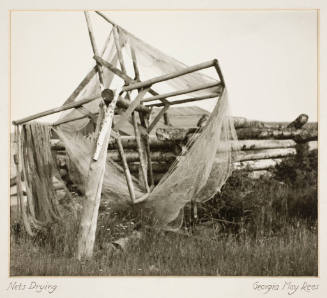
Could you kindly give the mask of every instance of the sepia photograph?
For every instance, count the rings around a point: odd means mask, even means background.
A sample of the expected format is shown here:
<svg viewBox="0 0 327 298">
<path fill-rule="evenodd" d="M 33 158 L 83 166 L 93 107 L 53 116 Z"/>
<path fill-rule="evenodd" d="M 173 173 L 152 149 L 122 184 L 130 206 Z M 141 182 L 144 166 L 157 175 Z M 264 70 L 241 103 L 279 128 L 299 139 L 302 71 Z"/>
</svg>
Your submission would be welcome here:
<svg viewBox="0 0 327 298">
<path fill-rule="evenodd" d="M 318 244 L 318 155 L 319 10 L 305 9 L 163 10 L 10 10 L 10 188 L 9 277 L 67 277 L 150 276 L 173 277 L 319 277 Z M 51 294 L 56 288 L 29 280 L 25 285 Z M 253 290 L 268 290 L 263 283 L 253 283 Z M 13 281 L 7 287 L 12 290 L 19 285 Z M 284 285 L 292 293 L 292 286 L 281 283 L 279 289 Z M 315 286 L 313 282 L 306 287 L 312 292 Z"/>
</svg>

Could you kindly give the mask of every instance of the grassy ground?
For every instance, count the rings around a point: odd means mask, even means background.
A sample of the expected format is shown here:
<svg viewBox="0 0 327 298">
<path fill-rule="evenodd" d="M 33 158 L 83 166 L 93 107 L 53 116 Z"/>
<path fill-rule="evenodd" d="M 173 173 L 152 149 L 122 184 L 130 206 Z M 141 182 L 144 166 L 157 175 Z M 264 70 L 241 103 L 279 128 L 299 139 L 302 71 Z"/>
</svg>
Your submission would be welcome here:
<svg viewBox="0 0 327 298">
<path fill-rule="evenodd" d="M 94 256 L 92 260 L 80 262 L 75 259 L 78 225 L 78 221 L 69 215 L 63 225 L 53 224 L 47 231 L 40 233 L 33 239 L 27 236 L 18 222 L 12 215 L 10 276 L 83 276 L 113 275 L 124 276 L 130 275 L 195 276 L 318 276 L 317 197 L 317 153 L 305 156 L 299 150 L 299 155 L 289 160 L 276 169 L 274 178 L 255 180 L 249 179 L 246 173 L 236 173 L 228 180 L 223 189 L 215 198 L 200 206 L 198 212 L 199 218 L 192 234 L 165 232 L 159 232 L 139 225 L 138 219 L 133 212 L 116 213 L 112 214 L 107 206 L 101 206 L 99 215 Z M 133 241 L 124 251 L 113 249 L 111 241 L 129 235 L 136 230 L 143 232 L 141 239 Z M 182 231 L 192 230 L 187 216 Z"/>
<path fill-rule="evenodd" d="M 245 235 L 241 236 L 232 234 L 228 236 L 218 233 L 215 226 L 195 231 L 196 236 L 190 237 L 178 234 L 149 231 L 145 233 L 142 239 L 131 244 L 126 251 L 113 251 L 108 248 L 97 248 L 95 258 L 90 261 L 80 262 L 71 257 L 64 257 L 55 252 L 51 252 L 45 248 L 35 246 L 31 240 L 26 238 L 18 241 L 12 240 L 11 259 L 10 271 L 12 276 L 37 275 L 41 276 L 62 275 L 95 275 L 209 275 L 238 276 L 242 275 L 253 276 L 314 276 L 318 275 L 317 262 L 317 234 L 315 228 L 309 229 L 305 224 L 287 228 L 278 235 L 270 236 L 258 236 L 254 238 Z"/>
</svg>

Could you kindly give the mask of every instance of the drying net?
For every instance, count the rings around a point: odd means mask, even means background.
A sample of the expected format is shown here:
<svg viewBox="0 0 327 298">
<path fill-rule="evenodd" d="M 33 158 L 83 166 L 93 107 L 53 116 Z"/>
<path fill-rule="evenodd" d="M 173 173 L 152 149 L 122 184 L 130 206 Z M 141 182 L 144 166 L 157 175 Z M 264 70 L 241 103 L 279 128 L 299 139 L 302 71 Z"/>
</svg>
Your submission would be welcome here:
<svg viewBox="0 0 327 298">
<path fill-rule="evenodd" d="M 58 170 L 56 160 L 51 150 L 50 136 L 51 134 L 51 126 L 37 122 L 33 122 L 22 126 L 21 132 L 17 126 L 15 133 L 18 149 L 16 153 L 19 160 L 18 174 L 22 171 L 24 179 L 26 192 L 26 201 L 22 195 L 22 189 L 18 190 L 20 208 L 26 229 L 29 234 L 34 234 L 33 229 L 40 229 L 53 222 L 61 220 L 61 215 L 59 207 L 57 189 L 60 184 L 60 189 L 65 193 L 62 197 L 70 196 L 69 192 L 61 178 Z"/>
<path fill-rule="evenodd" d="M 66 152 L 70 160 L 70 165 L 69 169 L 71 177 L 81 193 L 85 195 L 85 186 L 89 168 L 97 140 L 92 135 L 87 138 L 79 133 L 76 134 L 59 129 L 55 129 L 56 132 L 65 145 Z M 116 163 L 108 157 L 106 161 L 104 177 L 102 188 L 102 199 L 106 202 L 110 202 L 112 209 L 118 209 L 130 206 L 130 198 L 123 169 L 120 165 Z M 144 194 L 144 188 L 139 185 L 138 181 L 135 178 L 133 181 L 135 193 L 138 198 Z"/>
<path fill-rule="evenodd" d="M 163 53 L 159 50 L 149 45 L 123 29 L 118 28 L 119 36 L 119 43 L 121 47 L 127 73 L 133 80 L 135 77 L 133 62 L 138 65 L 140 76 L 142 81 L 184 69 L 186 65 Z M 218 83 L 218 81 L 202 73 L 194 72 L 169 80 L 156 84 L 151 88 L 160 93 L 165 93 L 204 85 Z M 93 113 L 98 112 L 98 107 L 101 100 L 101 90 L 97 74 L 94 72 L 92 78 L 82 89 L 78 96 L 70 99 L 64 103 L 67 103 L 87 98 L 95 98 L 97 99 L 83 106 Z M 115 67 L 120 68 L 114 37 L 111 31 L 101 52 L 102 58 L 110 63 Z M 59 126 L 67 131 L 81 131 L 86 134 L 94 129 L 89 119 L 85 118 L 63 124 Z M 115 89 L 124 83 L 122 79 L 115 75 L 106 67 L 102 67 L 105 88 Z M 210 94 L 218 94 L 221 90 L 220 86 L 202 90 L 186 94 L 188 97 L 202 96 Z M 75 118 L 82 115 L 78 109 L 62 113 L 58 121 Z M 137 91 L 132 91 L 130 95 L 134 98 Z M 181 96 L 175 96 L 174 100 L 181 99 Z M 132 55 L 133 48 L 135 55 Z"/>
<path fill-rule="evenodd" d="M 188 97 L 217 94 L 217 102 L 205 127 L 198 132 L 199 136 L 191 139 L 187 145 L 187 152 L 180 156 L 160 182 L 150 193 L 148 199 L 139 206 L 153 218 L 155 223 L 161 227 L 166 227 L 175 220 L 181 218 L 181 210 L 189 201 L 203 202 L 211 198 L 222 186 L 231 173 L 231 141 L 236 140 L 236 135 L 228 107 L 228 97 L 225 90 L 219 97 L 221 87 L 215 87 L 190 93 Z M 87 117 L 59 125 L 54 124 L 56 133 L 64 144 L 71 166 L 70 172 L 74 173 L 73 180 L 83 194 L 90 163 L 96 141 L 93 136 L 94 128 Z M 184 69 L 186 65 L 168 56 L 119 27 L 119 43 L 122 49 L 127 73 L 131 78 L 135 77 L 133 62 L 138 64 L 142 80 Z M 108 201 L 114 209 L 117 206 L 126 207 L 130 201 L 129 193 L 124 173 L 121 167 L 111 160 L 109 155 L 106 162 L 102 193 L 102 200 Z M 161 93 L 180 90 L 205 84 L 218 83 L 218 81 L 200 72 L 194 72 L 189 74 L 157 84 L 152 88 Z M 100 97 L 100 87 L 96 73 L 94 73 L 91 80 L 83 87 L 79 95 L 75 97 L 70 97 L 69 102 L 91 97 L 97 99 L 83 106 L 93 113 L 97 113 L 99 109 Z M 112 33 L 110 33 L 101 53 L 102 58 L 109 62 L 119 69 L 115 41 Z M 105 88 L 116 89 L 123 81 L 103 66 Z M 142 197 L 146 192 L 135 177 L 133 180 L 136 198 Z M 81 111 L 75 110 L 61 114 L 59 121 L 81 116 Z M 135 98 L 136 91 L 130 92 L 131 98 Z M 131 54 L 132 49 L 136 54 Z"/>
<path fill-rule="evenodd" d="M 232 171 L 231 140 L 236 140 L 236 135 L 231 118 L 228 115 L 228 107 L 227 92 L 224 92 L 212 113 L 205 127 L 200 134 L 191 138 L 187 145 L 188 151 L 175 162 L 151 193 L 147 202 L 146 206 L 152 214 L 160 226 L 166 226 L 177 218 L 182 208 L 190 201 L 199 202 L 204 202 L 208 200 L 219 191 Z"/>
</svg>

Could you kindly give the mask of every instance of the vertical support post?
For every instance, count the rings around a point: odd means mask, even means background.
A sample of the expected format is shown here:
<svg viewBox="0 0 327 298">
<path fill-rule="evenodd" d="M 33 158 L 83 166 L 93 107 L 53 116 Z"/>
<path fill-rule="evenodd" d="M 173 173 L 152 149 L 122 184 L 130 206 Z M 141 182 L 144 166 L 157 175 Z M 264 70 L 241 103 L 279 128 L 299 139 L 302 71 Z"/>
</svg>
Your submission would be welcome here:
<svg viewBox="0 0 327 298">
<path fill-rule="evenodd" d="M 142 138 L 140 138 L 140 149 L 142 146 L 145 150 L 146 162 L 145 161 L 142 165 L 143 158 L 141 157 L 141 153 L 139 153 L 140 157 L 140 163 L 142 172 L 147 171 L 148 169 L 149 175 L 149 179 L 147 176 L 146 183 L 147 181 L 146 185 L 148 189 L 150 187 L 147 185 L 153 186 L 154 184 L 153 172 L 152 167 L 151 157 L 150 153 L 151 153 L 149 142 L 149 137 L 147 131 L 145 131 L 146 136 L 142 135 Z M 135 75 L 135 79 L 136 81 L 140 81 L 140 74 L 138 66 L 137 59 L 134 48 L 130 46 L 131 50 L 131 53 L 133 61 L 133 66 Z M 139 116 L 141 123 L 141 124 L 145 130 L 147 129 L 147 125 L 142 113 L 139 112 Z M 136 122 L 136 115 L 134 121 Z M 141 148 L 140 152 L 143 151 Z M 147 166 L 145 165 L 147 162 Z"/>
<path fill-rule="evenodd" d="M 149 141 L 149 135 L 147 131 L 148 125 L 147 120 L 144 115 L 145 114 L 139 113 L 141 124 L 142 125 L 144 129 L 142 131 L 142 139 L 144 143 L 146 151 L 147 158 L 147 162 L 149 178 L 149 183 L 150 187 L 154 186 L 154 181 L 152 165 L 151 157 L 151 153 Z"/>
<path fill-rule="evenodd" d="M 124 151 L 123 146 L 121 142 L 120 135 L 118 134 L 116 141 L 119 153 L 122 160 L 122 164 L 124 169 L 126 181 L 128 186 L 129 192 L 132 202 L 133 204 L 136 200 L 134 188 L 130 172 L 127 162 L 127 160 Z"/>
<path fill-rule="evenodd" d="M 80 260 L 83 258 L 92 258 L 97 224 L 98 211 L 100 203 L 102 187 L 104 176 L 107 153 L 107 149 L 110 137 L 112 127 L 112 123 L 114 115 L 114 112 L 121 88 L 115 91 L 114 98 L 106 110 L 105 104 L 100 106 L 100 107 L 105 110 L 103 120 L 98 122 L 98 126 L 101 126 L 97 144 L 93 158 L 91 159 L 88 174 L 86 181 L 85 194 L 78 236 L 77 258 Z M 97 126 L 97 132 L 99 129 Z"/>
<path fill-rule="evenodd" d="M 139 180 L 144 187 L 145 187 L 147 192 L 151 192 L 148 184 L 147 173 L 147 169 L 146 162 L 147 158 L 145 148 L 142 147 L 142 143 L 141 136 L 137 121 L 137 117 L 136 112 L 133 112 L 132 116 L 134 131 L 135 136 L 137 145 L 137 149 L 140 161 L 139 174 Z"/>
<path fill-rule="evenodd" d="M 145 188 L 148 193 L 150 190 L 148 183 L 147 174 L 147 169 L 145 160 L 145 156 L 144 151 L 142 147 L 142 140 L 137 121 L 136 112 L 133 110 L 132 117 L 134 132 L 137 144 L 137 149 L 139 156 L 140 162 L 139 179 Z M 113 34 L 119 62 L 121 67 L 122 73 L 127 74 L 122 53 L 117 26 L 113 26 Z M 135 78 L 138 82 L 140 79 L 139 70 L 138 70 L 135 52 L 131 47 L 131 51 L 135 76 Z M 127 98 L 130 98 L 129 92 L 127 92 Z M 144 96 L 141 96 L 136 98 L 138 99 Z M 125 82 L 127 85 L 128 83 L 126 80 Z M 146 91 L 148 91 L 148 87 Z"/>
</svg>

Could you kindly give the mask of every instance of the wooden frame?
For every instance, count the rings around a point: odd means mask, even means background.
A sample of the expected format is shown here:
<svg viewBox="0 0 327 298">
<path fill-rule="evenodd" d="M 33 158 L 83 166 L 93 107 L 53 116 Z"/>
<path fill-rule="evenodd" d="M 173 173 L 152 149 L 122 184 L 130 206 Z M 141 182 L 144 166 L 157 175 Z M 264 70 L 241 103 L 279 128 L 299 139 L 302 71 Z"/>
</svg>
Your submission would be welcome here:
<svg viewBox="0 0 327 298">
<path fill-rule="evenodd" d="M 59 121 L 53 125 L 58 126 L 65 123 L 89 117 L 94 121 L 97 113 L 90 113 L 83 105 L 102 98 L 100 95 L 90 98 L 85 98 L 74 101 L 97 72 L 101 89 L 101 91 L 105 90 L 102 67 L 105 67 L 125 81 L 125 85 L 115 91 L 114 98 L 107 108 L 102 100 L 96 128 L 98 138 L 96 147 L 90 165 L 86 184 L 85 199 L 78 238 L 77 259 L 92 257 L 99 204 L 101 195 L 107 149 L 110 141 L 110 135 L 114 136 L 121 159 L 130 196 L 133 204 L 146 200 L 154 183 L 154 175 L 152 169 L 150 142 L 149 134 L 165 114 L 167 118 L 167 111 L 171 105 L 217 97 L 221 94 L 225 86 L 224 79 L 217 58 L 170 73 L 158 76 L 141 82 L 140 74 L 134 49 L 131 49 L 135 78 L 133 79 L 127 74 L 119 38 L 119 30 L 124 30 L 101 13 L 96 10 L 97 14 L 113 25 L 113 34 L 121 71 L 100 57 L 96 44 L 89 12 L 85 11 L 84 13 L 96 65 L 86 76 L 62 106 L 29 116 L 12 122 L 17 126 L 38 118 L 74 108 L 79 109 L 83 115 Z M 131 116 L 141 168 L 141 176 L 144 180 L 147 193 L 140 198 L 136 198 L 133 183 L 133 179 L 131 175 L 119 130 L 120 125 Z M 153 85 L 214 66 L 220 80 L 215 82 L 163 94 L 158 94 L 152 87 Z M 166 98 L 182 95 L 201 90 L 209 89 L 219 87 L 217 93 L 193 98 L 188 98 L 171 102 Z M 115 131 L 111 131 L 116 104 L 126 109 L 121 116 L 121 120 L 116 124 Z M 148 124 L 148 117 L 153 106 L 163 107 L 152 122 Z M 130 94 L 131 90 L 137 90 L 138 94 L 134 100 L 130 102 Z M 18 187 L 18 196 L 21 197 L 22 190 L 19 186 L 21 182 L 18 174 L 16 180 Z M 143 128 L 139 129 L 135 112 L 139 112 L 140 123 Z M 148 91 L 153 97 L 143 98 Z M 120 96 L 126 91 L 126 99 Z M 158 100 L 162 103 L 150 103 Z M 16 164 L 18 173 L 20 164 Z M 149 106 L 143 105 L 149 101 Z"/>
</svg>

